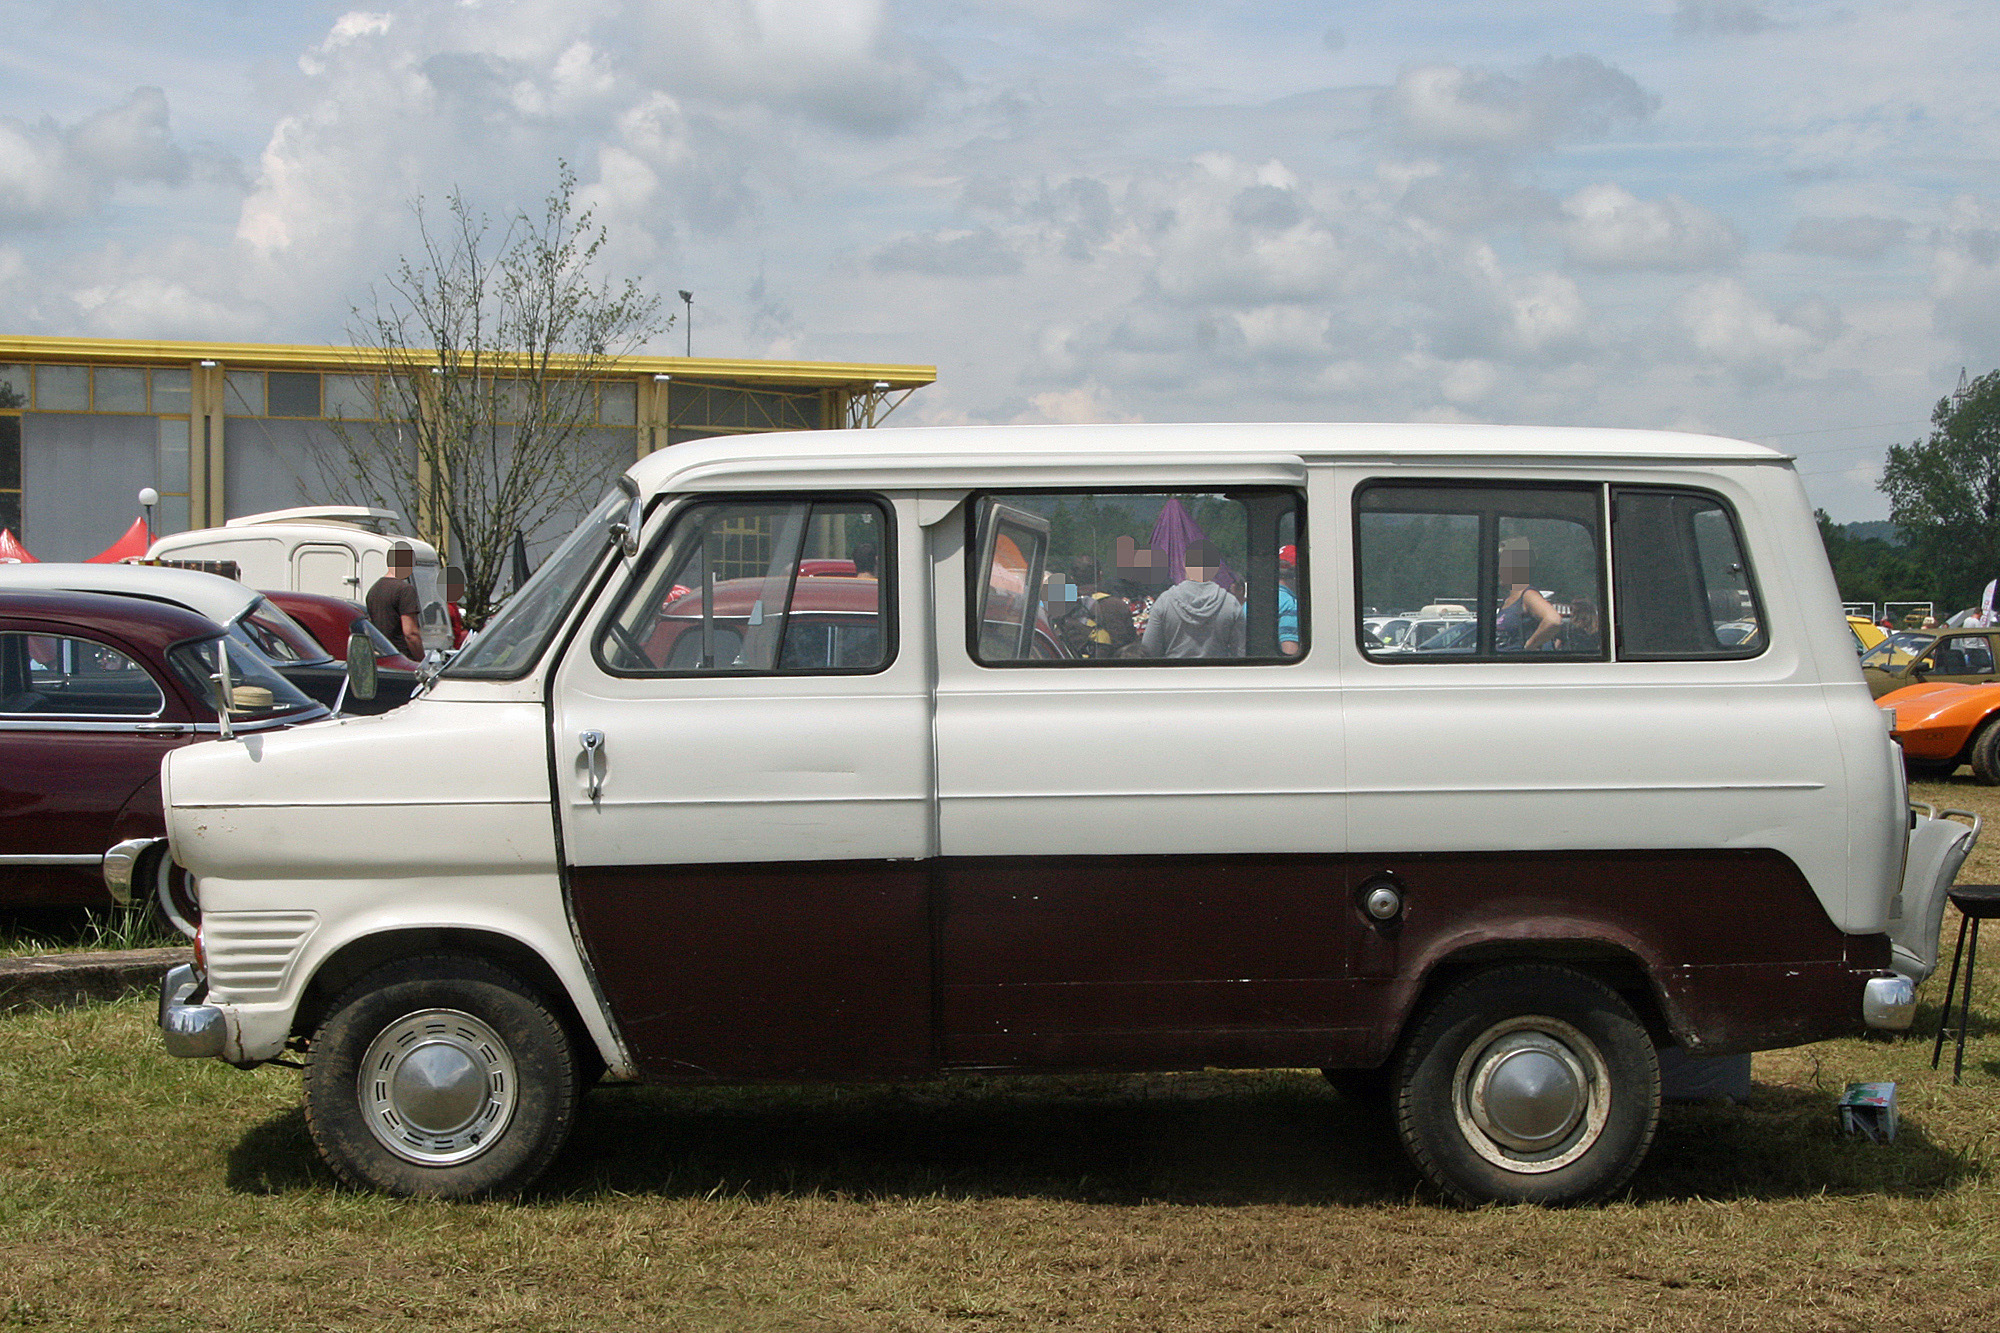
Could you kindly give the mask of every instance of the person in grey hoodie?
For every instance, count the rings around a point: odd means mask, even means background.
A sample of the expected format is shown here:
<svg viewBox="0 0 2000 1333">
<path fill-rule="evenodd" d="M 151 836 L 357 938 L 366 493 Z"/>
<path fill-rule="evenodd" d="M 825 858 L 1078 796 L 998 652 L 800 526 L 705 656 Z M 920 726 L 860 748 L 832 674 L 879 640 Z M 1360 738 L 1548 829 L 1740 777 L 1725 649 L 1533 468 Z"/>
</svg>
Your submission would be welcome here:
<svg viewBox="0 0 2000 1333">
<path fill-rule="evenodd" d="M 1221 564 L 1214 546 L 1206 541 L 1190 544 L 1185 557 L 1185 579 L 1160 595 L 1154 604 L 1143 637 L 1143 652 L 1150 657 L 1242 657 L 1245 652 L 1245 626 L 1241 603 L 1212 581 Z"/>
</svg>

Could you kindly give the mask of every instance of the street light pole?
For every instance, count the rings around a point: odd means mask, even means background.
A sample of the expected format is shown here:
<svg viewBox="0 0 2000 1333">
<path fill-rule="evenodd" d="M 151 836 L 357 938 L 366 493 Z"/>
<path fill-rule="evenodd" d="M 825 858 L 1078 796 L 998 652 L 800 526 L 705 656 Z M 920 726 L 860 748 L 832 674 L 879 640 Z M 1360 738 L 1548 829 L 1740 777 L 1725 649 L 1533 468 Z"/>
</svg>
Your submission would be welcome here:
<svg viewBox="0 0 2000 1333">
<path fill-rule="evenodd" d="M 684 330 L 686 337 L 686 356 L 691 359 L 692 351 L 692 293 L 688 290 L 680 290 L 678 294 L 686 308 Z"/>
<path fill-rule="evenodd" d="M 149 486 L 141 489 L 138 493 L 137 499 L 145 511 L 146 528 L 149 547 L 155 536 L 154 523 L 154 508 L 159 501 L 159 494 L 155 488 Z"/>
</svg>

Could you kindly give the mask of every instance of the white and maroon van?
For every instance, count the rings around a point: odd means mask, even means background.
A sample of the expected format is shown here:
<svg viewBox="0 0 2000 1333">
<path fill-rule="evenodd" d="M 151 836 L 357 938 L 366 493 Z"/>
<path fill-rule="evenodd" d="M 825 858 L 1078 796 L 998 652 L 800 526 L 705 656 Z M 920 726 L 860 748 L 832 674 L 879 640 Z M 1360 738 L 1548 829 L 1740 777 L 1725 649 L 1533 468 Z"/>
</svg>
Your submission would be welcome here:
<svg viewBox="0 0 2000 1333">
<path fill-rule="evenodd" d="M 170 1051 L 249 1065 L 300 1053 L 313 1136 L 343 1179 L 392 1192 L 460 1196 L 522 1185 L 551 1162 L 596 1077 L 669 1081 L 919 1079 L 945 1072 L 1311 1067 L 1390 1102 L 1413 1160 L 1461 1199 L 1562 1201 L 1606 1195 L 1639 1168 L 1659 1113 L 1658 1050 L 1731 1054 L 1910 1024 L 1914 983 L 1936 962 L 1935 904 L 1976 830 L 1910 813 L 1896 750 L 1861 678 L 1807 501 L 1785 456 L 1731 440 L 1626 431 L 1424 426 L 1206 425 L 895 430 L 700 441 L 645 458 L 425 694 L 393 713 L 178 749 L 164 765 L 171 852 L 199 884 L 199 961 L 167 977 L 160 1016 Z M 1362 628 L 1370 609 L 1461 600 L 1472 624 L 1437 651 L 1396 652 Z M 1134 623 L 1119 653 L 1074 656 L 1052 635 L 1077 602 Z"/>
</svg>

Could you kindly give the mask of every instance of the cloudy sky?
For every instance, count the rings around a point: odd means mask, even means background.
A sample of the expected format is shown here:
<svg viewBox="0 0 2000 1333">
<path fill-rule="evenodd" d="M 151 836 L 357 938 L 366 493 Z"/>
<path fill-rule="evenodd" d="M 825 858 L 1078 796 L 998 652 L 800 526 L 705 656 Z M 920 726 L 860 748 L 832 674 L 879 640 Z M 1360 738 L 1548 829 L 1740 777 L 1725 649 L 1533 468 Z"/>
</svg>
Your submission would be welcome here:
<svg viewBox="0 0 2000 1333">
<path fill-rule="evenodd" d="M 0 332 L 340 344 L 368 284 L 412 244 L 412 200 L 458 190 L 495 215 L 537 206 L 564 158 L 610 234 L 608 274 L 693 292 L 696 355 L 935 363 L 940 377 L 892 418 L 916 423 L 1109 420 L 1461 420 L 1689 428 L 1769 442 L 1797 453 L 1815 500 L 1844 521 L 1887 515 L 1873 482 L 1886 443 L 1920 437 L 1939 396 L 2000 362 L 2000 11 L 1986 0 L 1436 0 L 1421 4 L 1032 0 L 421 0 L 357 8 L 311 0 L 11 0 L 0 62 Z"/>
</svg>

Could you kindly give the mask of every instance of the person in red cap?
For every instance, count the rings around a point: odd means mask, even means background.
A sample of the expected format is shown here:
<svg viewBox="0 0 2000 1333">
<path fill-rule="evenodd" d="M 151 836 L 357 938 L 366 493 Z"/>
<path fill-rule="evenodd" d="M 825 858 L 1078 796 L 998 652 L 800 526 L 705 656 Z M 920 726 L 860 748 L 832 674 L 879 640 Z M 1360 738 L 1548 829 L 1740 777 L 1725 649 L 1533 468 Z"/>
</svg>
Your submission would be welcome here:
<svg viewBox="0 0 2000 1333">
<path fill-rule="evenodd" d="M 1278 554 L 1279 585 L 1277 595 L 1278 619 L 1278 644 L 1280 652 L 1287 656 L 1299 655 L 1300 649 L 1298 602 L 1296 594 L 1297 570 L 1297 554 L 1295 545 L 1288 544 L 1280 547 Z"/>
</svg>

